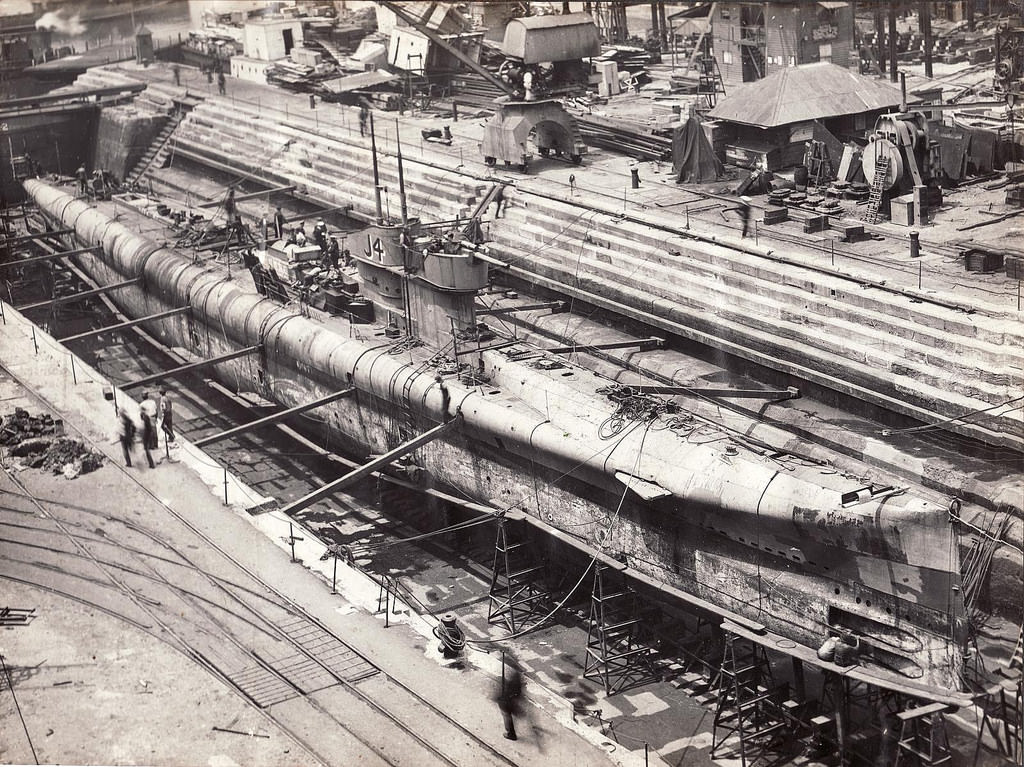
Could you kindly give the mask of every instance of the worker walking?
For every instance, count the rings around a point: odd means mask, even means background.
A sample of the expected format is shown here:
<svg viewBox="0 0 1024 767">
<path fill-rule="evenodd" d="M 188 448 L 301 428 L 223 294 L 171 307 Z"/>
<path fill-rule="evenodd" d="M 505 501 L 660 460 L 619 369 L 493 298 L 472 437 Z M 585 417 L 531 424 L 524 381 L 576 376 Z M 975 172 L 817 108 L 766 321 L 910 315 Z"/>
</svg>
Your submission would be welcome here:
<svg viewBox="0 0 1024 767">
<path fill-rule="evenodd" d="M 81 196 L 85 196 L 87 192 L 88 182 L 88 175 L 84 165 L 80 165 L 76 171 L 76 178 L 78 183 L 79 193 Z"/>
<path fill-rule="evenodd" d="M 220 95 L 226 95 L 226 79 L 223 71 L 219 71 L 217 76 L 218 88 Z"/>
<path fill-rule="evenodd" d="M 133 448 L 136 431 L 136 427 L 134 422 L 126 411 L 122 408 L 119 412 L 118 432 L 117 436 L 121 446 L 126 467 L 132 467 L 131 453 Z"/>
<path fill-rule="evenodd" d="M 515 660 L 511 659 L 507 661 L 503 658 L 502 675 L 496 695 L 496 699 L 503 718 L 504 730 L 503 737 L 510 740 L 517 740 L 517 735 L 514 724 L 514 719 L 519 711 L 519 702 L 522 692 L 522 678 L 520 670 Z"/>
<path fill-rule="evenodd" d="M 747 234 L 752 212 L 750 203 L 752 202 L 751 198 L 745 195 L 740 197 L 740 204 L 737 209 L 740 211 L 742 222 L 742 237 L 746 238 Z"/>
</svg>

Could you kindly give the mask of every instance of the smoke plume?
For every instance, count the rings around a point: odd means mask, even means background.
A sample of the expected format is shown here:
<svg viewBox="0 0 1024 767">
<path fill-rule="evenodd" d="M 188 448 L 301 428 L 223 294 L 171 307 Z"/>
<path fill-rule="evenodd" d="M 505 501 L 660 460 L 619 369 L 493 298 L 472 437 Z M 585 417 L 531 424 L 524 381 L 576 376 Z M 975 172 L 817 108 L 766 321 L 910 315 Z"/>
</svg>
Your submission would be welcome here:
<svg viewBox="0 0 1024 767">
<path fill-rule="evenodd" d="M 64 8 L 55 12 L 51 11 L 44 14 L 35 24 L 37 29 L 48 29 L 59 34 L 67 36 L 75 36 L 80 35 L 85 31 L 86 27 L 80 20 L 79 14 L 70 15 Z"/>
</svg>

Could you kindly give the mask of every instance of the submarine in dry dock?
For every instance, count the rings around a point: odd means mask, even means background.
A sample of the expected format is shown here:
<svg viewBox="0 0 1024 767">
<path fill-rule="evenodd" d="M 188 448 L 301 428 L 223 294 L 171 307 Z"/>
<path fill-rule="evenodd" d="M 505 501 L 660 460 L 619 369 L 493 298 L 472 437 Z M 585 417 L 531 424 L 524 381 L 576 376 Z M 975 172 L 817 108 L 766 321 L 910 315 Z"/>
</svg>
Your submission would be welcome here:
<svg viewBox="0 0 1024 767">
<path fill-rule="evenodd" d="M 144 212 L 122 202 L 81 201 L 69 190 L 32 178 L 24 187 L 53 228 L 73 231 L 63 237 L 68 248 L 97 247 L 76 257 L 81 268 L 102 285 L 123 284 L 109 296 L 125 314 L 138 319 L 187 305 L 189 312 L 152 320 L 146 328 L 162 341 L 205 359 L 256 346 L 259 352 L 218 364 L 218 377 L 290 407 L 351 387 L 353 393 L 323 406 L 324 427 L 345 437 L 354 453 L 381 454 L 447 421 L 452 427 L 415 450 L 413 461 L 435 486 L 447 486 L 499 512 L 515 508 L 624 563 L 625 567 L 702 613 L 710 613 L 752 632 L 776 635 L 781 652 L 794 644 L 812 653 L 835 634 L 860 642 L 858 677 L 866 682 L 930 699 L 959 702 L 967 634 L 956 529 L 947 506 L 898 487 L 877 488 L 785 453 L 763 450 L 676 407 L 671 399 L 614 386 L 590 371 L 555 363 L 550 355 L 521 341 L 481 345 L 474 299 L 487 282 L 487 262 L 465 248 L 421 249 L 416 220 L 380 221 L 367 233 L 369 247 L 357 258 L 362 294 L 402 332 L 380 335 L 341 316 L 313 317 L 269 298 L 144 232 L 158 229 Z"/>
</svg>

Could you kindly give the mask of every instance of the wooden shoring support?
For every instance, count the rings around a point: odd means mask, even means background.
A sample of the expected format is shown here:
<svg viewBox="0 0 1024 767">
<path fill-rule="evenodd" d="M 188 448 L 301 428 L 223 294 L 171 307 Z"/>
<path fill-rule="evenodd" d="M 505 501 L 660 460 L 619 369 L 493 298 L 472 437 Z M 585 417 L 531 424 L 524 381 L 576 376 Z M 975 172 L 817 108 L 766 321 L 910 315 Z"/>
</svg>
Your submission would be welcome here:
<svg viewBox="0 0 1024 767">
<path fill-rule="evenodd" d="M 235 203 L 265 196 L 276 193 L 289 192 L 296 189 L 296 185 L 287 185 L 270 188 L 266 190 L 239 195 L 234 198 Z M 224 204 L 224 200 L 213 200 L 196 205 L 195 208 L 203 208 L 216 207 Z"/>
<path fill-rule="evenodd" d="M 303 510 L 320 500 L 358 481 L 399 458 L 438 438 L 461 422 L 462 416 L 457 413 L 452 419 L 442 423 L 415 438 L 404 443 L 384 454 L 373 459 L 340 477 L 322 486 L 282 508 L 281 512 L 288 516 Z"/>
<path fill-rule="evenodd" d="M 69 303 L 93 296 L 100 295 L 121 288 L 137 284 L 141 278 L 135 278 L 135 279 L 124 281 L 110 285 L 84 291 L 67 296 L 63 296 L 52 299 L 23 306 L 16 307 L 19 312 L 54 306 L 66 303 Z"/>
<path fill-rule="evenodd" d="M 64 257 L 69 257 L 103 250 L 101 246 L 92 246 L 90 247 L 58 252 L 9 261 L 0 263 L 0 268 L 18 266 L 22 266 L 49 261 Z"/>
<path fill-rule="evenodd" d="M 607 350 L 635 347 L 642 352 L 658 349 L 664 347 L 664 339 L 652 336 L 646 339 L 638 339 L 633 341 L 597 344 L 583 344 L 540 349 L 540 351 L 551 354 L 568 354 L 580 352 Z"/>
<path fill-rule="evenodd" d="M 568 306 L 565 301 L 557 300 L 520 306 L 477 309 L 476 312 L 477 316 L 484 316 L 510 314 L 522 312 L 547 309 L 551 309 L 553 314 L 562 313 L 568 310 Z"/>
<path fill-rule="evenodd" d="M 523 628 L 523 618 L 538 617 L 551 599 L 547 590 L 537 585 L 537 578 L 543 574 L 544 565 L 534 563 L 531 557 L 525 557 L 516 553 L 526 545 L 521 541 L 510 541 L 506 524 L 509 520 L 504 515 L 499 517 L 489 598 L 488 623 L 503 622 L 512 634 Z"/>
<path fill-rule="evenodd" d="M 51 231 L 46 231 L 42 232 L 25 234 L 7 238 L 0 241 L 0 246 L 8 246 L 26 241 L 40 239 L 51 236 L 58 236 L 75 233 L 75 229 L 70 228 Z"/>
<path fill-rule="evenodd" d="M 194 446 L 203 447 L 209 444 L 227 439 L 252 430 L 277 423 L 286 419 L 291 416 L 312 410 L 349 395 L 357 390 L 353 387 L 349 387 L 308 403 L 301 404 L 285 410 L 194 441 Z"/>
<path fill-rule="evenodd" d="M 119 388 L 124 389 L 135 388 L 153 383 L 160 380 L 177 376 L 183 373 L 220 363 L 229 361 L 261 351 L 263 345 L 255 345 L 219 356 L 187 364 L 138 379 L 120 385 Z"/>
<path fill-rule="evenodd" d="M 74 341 L 108 332 L 127 328 L 148 322 L 172 316 L 186 312 L 190 310 L 190 305 L 178 308 L 115 324 L 58 339 L 62 343 Z"/>
</svg>

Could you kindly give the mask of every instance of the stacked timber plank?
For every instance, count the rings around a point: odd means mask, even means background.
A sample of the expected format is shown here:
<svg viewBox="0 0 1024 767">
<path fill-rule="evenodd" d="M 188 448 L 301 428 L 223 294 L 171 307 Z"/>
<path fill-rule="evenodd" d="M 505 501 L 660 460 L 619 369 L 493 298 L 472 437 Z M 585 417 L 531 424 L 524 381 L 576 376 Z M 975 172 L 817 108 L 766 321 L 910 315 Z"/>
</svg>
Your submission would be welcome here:
<svg viewBox="0 0 1024 767">
<path fill-rule="evenodd" d="M 627 121 L 593 115 L 580 115 L 576 118 L 585 142 L 589 145 L 612 149 L 634 157 L 650 160 L 671 160 L 672 144 L 668 129 L 652 129 L 643 127 Z"/>
</svg>

